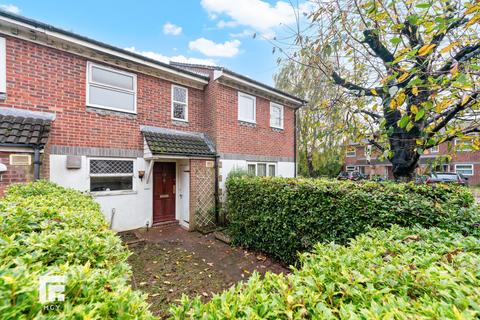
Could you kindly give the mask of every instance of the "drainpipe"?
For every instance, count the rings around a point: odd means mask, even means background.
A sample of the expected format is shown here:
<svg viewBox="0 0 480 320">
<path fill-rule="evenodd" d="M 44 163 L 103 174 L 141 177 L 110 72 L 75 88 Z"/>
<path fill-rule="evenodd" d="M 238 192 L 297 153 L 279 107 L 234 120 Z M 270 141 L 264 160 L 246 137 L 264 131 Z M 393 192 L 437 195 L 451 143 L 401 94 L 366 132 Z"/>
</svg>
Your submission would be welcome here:
<svg viewBox="0 0 480 320">
<path fill-rule="evenodd" d="M 297 109 L 295 109 L 294 112 L 294 177 L 297 177 Z"/>
<path fill-rule="evenodd" d="M 41 165 L 40 156 L 40 151 L 41 147 L 37 145 L 38 146 L 34 146 L 34 162 L 33 160 L 34 166 L 34 180 L 36 180 L 40 179 L 40 163 Z"/>
<path fill-rule="evenodd" d="M 219 156 L 217 155 L 215 155 L 215 161 L 214 165 L 215 175 L 215 187 L 214 191 L 215 203 L 215 209 L 214 207 L 215 213 L 215 222 L 217 226 L 219 223 L 219 184 L 218 180 L 219 176 L 218 169 L 219 160 L 218 162 Z"/>
</svg>

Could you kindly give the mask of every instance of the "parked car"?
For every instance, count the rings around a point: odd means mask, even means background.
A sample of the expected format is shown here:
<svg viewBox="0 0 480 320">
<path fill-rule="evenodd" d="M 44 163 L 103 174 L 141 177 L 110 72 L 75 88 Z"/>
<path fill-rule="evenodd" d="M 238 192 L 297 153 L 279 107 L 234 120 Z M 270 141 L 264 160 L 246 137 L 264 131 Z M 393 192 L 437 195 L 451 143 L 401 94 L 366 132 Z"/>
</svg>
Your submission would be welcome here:
<svg viewBox="0 0 480 320">
<path fill-rule="evenodd" d="M 461 185 L 468 185 L 468 178 L 463 175 L 459 173 L 434 172 L 429 175 L 426 181 L 427 184 L 442 183 L 455 183 Z"/>
<path fill-rule="evenodd" d="M 426 182 L 429 177 L 430 176 L 424 175 L 417 175 L 415 179 L 415 183 L 418 184 L 422 184 L 426 183 Z"/>
<path fill-rule="evenodd" d="M 357 171 L 349 172 L 343 171 L 345 172 L 341 172 L 337 177 L 338 180 L 353 180 L 351 181 L 365 180 L 366 178 L 367 177 L 363 174 Z"/>
</svg>

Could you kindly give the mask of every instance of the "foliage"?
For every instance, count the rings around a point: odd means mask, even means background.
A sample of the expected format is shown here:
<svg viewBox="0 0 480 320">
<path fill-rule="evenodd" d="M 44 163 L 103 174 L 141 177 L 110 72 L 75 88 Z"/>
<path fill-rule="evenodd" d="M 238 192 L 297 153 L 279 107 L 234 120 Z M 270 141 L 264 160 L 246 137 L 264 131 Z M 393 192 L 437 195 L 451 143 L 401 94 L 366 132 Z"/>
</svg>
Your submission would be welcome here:
<svg viewBox="0 0 480 320">
<path fill-rule="evenodd" d="M 444 142 L 459 138 L 480 148 L 480 140 L 476 135 L 480 123 L 479 108 L 480 6 L 477 1 L 407 0 L 336 0 L 332 1 L 314 1 L 315 6 L 308 18 L 307 26 L 297 29 L 294 46 L 283 51 L 291 61 L 295 61 L 312 72 L 321 72 L 342 91 L 357 99 L 358 103 L 348 104 L 350 111 L 340 106 L 344 113 L 350 112 L 357 115 L 356 125 L 363 124 L 364 129 L 359 131 L 358 140 L 367 139 L 383 152 L 383 156 L 392 162 L 394 175 L 398 178 L 412 178 L 420 156 L 425 150 Z"/>
<path fill-rule="evenodd" d="M 351 238 L 363 233 L 370 227 L 378 227 L 385 228 L 395 224 L 402 226 L 420 225 L 426 227 L 434 226 L 457 231 L 468 231 L 471 224 L 480 222 L 480 215 L 478 209 L 469 209 L 474 201 L 472 194 L 467 188 L 453 185 L 418 185 L 402 183 L 365 181 L 361 183 L 346 181 L 311 179 L 240 177 L 227 181 L 227 205 L 230 235 L 234 244 L 264 252 L 270 256 L 286 263 L 296 263 L 297 253 L 310 250 L 315 243 L 333 241 L 344 244 Z"/>
<path fill-rule="evenodd" d="M 302 151 L 299 152 L 298 163 L 298 172 L 300 176 L 307 177 L 328 177 L 332 178 L 337 176 L 340 172 L 342 168 L 343 164 L 344 157 L 344 153 L 343 149 L 338 148 L 328 148 L 324 149 L 320 152 L 315 152 L 311 155 L 312 167 L 309 171 L 309 166 L 306 159 L 306 153 Z"/>
<path fill-rule="evenodd" d="M 117 236 L 108 227 L 97 203 L 90 197 L 70 189 L 65 189 L 49 182 L 42 181 L 24 185 L 12 185 L 4 198 L 0 201 L 0 313 L 4 319 L 59 318 L 98 318 L 151 319 L 146 302 L 141 295 L 131 290 L 129 283 L 130 268 L 125 262 L 129 254 Z M 45 275 L 66 275 L 65 292 L 65 301 L 51 303 L 59 308 L 54 310 L 45 310 L 39 299 L 39 277 Z"/>
<path fill-rule="evenodd" d="M 172 307 L 173 319 L 387 319 L 477 319 L 480 315 L 480 295 L 478 291 L 480 284 L 480 239 L 473 237 L 465 237 L 439 229 L 403 229 L 396 226 L 388 230 L 373 230 L 367 234 L 359 236 L 347 246 L 330 243 L 316 245 L 313 253 L 301 255 L 302 267 L 288 276 L 268 273 L 263 280 L 256 273 L 245 283 L 240 283 L 219 295 L 206 304 L 202 304 L 199 298 L 191 299 L 184 296 L 180 304 Z"/>
<path fill-rule="evenodd" d="M 349 109 L 348 105 L 351 99 L 344 93 L 336 89 L 333 84 L 327 82 L 327 78 L 319 71 L 310 69 L 302 64 L 298 64 L 291 62 L 285 62 L 281 67 L 279 71 L 275 76 L 275 84 L 277 88 L 308 100 L 308 104 L 300 109 L 297 113 L 299 164 L 300 173 L 305 176 L 314 177 L 321 175 L 336 175 L 331 171 L 339 171 L 339 163 L 343 164 L 343 153 L 342 147 L 350 134 L 344 128 L 354 128 L 350 124 L 355 120 L 350 113 L 343 111 Z M 317 85 L 323 80 L 324 85 Z"/>
</svg>

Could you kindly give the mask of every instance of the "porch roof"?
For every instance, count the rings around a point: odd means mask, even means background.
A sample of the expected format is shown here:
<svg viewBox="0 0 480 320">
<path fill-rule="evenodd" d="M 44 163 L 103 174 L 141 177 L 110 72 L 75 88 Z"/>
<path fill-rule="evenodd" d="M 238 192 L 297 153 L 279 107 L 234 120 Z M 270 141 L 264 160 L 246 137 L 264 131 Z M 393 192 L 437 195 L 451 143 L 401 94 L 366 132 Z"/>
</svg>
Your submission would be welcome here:
<svg viewBox="0 0 480 320">
<path fill-rule="evenodd" d="M 213 144 L 205 134 L 199 133 L 187 132 L 176 130 L 146 126 L 141 126 L 141 131 L 145 139 L 145 141 L 152 155 L 190 156 L 205 157 L 214 157 L 216 153 Z"/>
<path fill-rule="evenodd" d="M 0 144 L 5 145 L 19 146 L 32 147 L 36 146 L 43 147 L 47 142 L 52 122 L 55 118 L 55 114 L 40 112 L 35 112 L 21 109 L 9 108 L 0 108 Z"/>
</svg>

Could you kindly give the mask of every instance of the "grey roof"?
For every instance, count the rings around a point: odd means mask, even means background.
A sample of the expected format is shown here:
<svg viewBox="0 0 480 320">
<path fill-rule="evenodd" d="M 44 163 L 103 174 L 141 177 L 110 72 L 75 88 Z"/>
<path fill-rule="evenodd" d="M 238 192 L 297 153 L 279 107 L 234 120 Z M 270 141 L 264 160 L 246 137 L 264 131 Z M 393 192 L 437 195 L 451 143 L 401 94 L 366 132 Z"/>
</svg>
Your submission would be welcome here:
<svg viewBox="0 0 480 320">
<path fill-rule="evenodd" d="M 12 108 L 2 108 L 0 110 L 0 144 L 6 145 L 25 146 L 31 147 L 36 146 L 43 147 L 47 142 L 51 127 L 51 123 L 55 119 L 55 115 L 50 113 L 38 112 Z"/>
<path fill-rule="evenodd" d="M 2 10 L 0 10 L 0 17 L 5 17 L 32 26 L 30 27 L 46 29 L 45 30 L 54 32 L 99 46 L 110 50 L 115 51 L 121 54 L 128 55 L 134 58 L 140 59 L 153 64 L 179 72 L 183 73 L 186 75 L 193 76 L 207 81 L 209 77 L 204 75 L 192 72 L 183 68 L 176 67 L 169 64 L 161 62 L 157 60 L 149 58 L 139 54 L 107 44 L 103 42 L 99 41 L 62 29 L 46 23 Z"/>
<path fill-rule="evenodd" d="M 149 148 L 153 155 L 167 155 L 188 156 L 215 157 L 215 150 L 213 144 L 205 134 L 181 131 L 169 129 L 147 126 L 141 126 L 141 131 Z"/>
<path fill-rule="evenodd" d="M 225 73 L 242 79 L 246 81 L 272 91 L 298 101 L 304 104 L 308 102 L 301 98 L 295 96 L 286 92 L 252 79 L 244 75 L 235 72 L 228 69 L 224 67 L 218 66 L 205 65 L 197 64 L 192 64 L 176 62 L 171 61 L 170 64 L 174 66 L 177 66 L 184 69 L 187 68 L 201 68 L 211 70 L 216 70 L 221 71 Z"/>
</svg>

